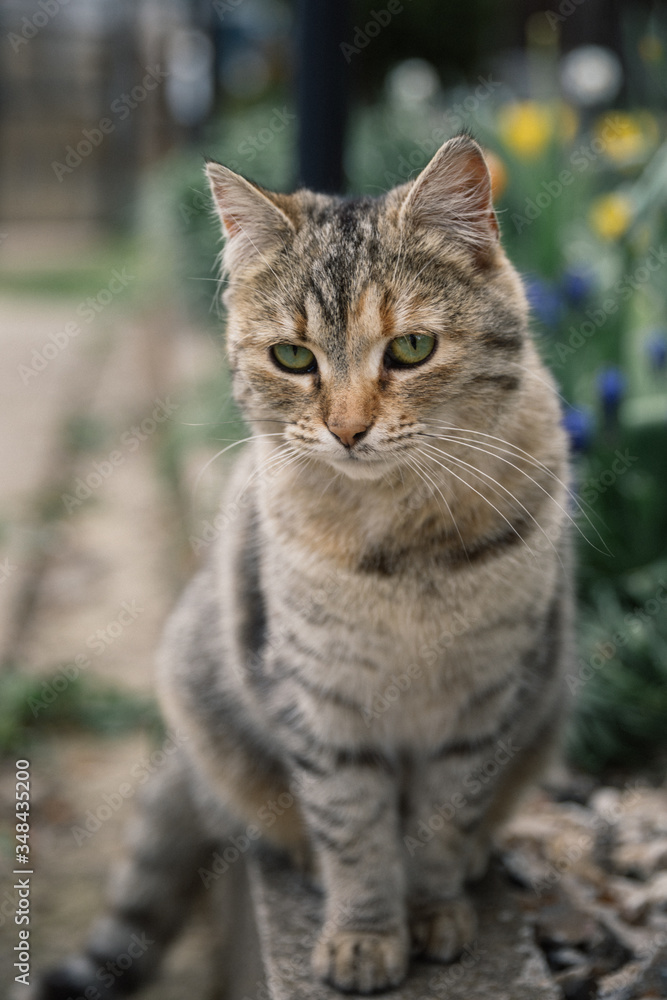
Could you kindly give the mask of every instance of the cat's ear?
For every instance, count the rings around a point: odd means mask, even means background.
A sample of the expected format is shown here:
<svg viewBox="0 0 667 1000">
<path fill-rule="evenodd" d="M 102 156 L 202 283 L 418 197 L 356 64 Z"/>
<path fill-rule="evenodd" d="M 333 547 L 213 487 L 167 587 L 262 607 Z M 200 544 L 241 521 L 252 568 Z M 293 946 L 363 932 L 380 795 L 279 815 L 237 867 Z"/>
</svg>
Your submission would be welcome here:
<svg viewBox="0 0 667 1000">
<path fill-rule="evenodd" d="M 293 224 L 285 213 L 259 188 L 223 165 L 210 161 L 205 166 L 214 201 L 227 240 L 223 255 L 223 262 L 226 270 L 233 271 L 246 265 L 255 260 L 264 258 L 284 245 L 295 232 Z"/>
<path fill-rule="evenodd" d="M 401 208 L 400 221 L 418 228 L 431 229 L 446 232 L 453 240 L 462 242 L 483 258 L 491 254 L 499 240 L 498 225 L 492 203 L 490 175 L 480 146 L 468 136 L 462 135 L 447 141 L 415 180 Z"/>
</svg>

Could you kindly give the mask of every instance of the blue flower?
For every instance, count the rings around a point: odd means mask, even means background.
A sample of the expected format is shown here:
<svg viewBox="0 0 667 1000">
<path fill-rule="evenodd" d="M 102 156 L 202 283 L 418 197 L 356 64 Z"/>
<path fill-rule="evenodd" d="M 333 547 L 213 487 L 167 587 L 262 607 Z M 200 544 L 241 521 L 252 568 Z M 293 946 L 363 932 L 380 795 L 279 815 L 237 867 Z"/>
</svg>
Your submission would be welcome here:
<svg viewBox="0 0 667 1000">
<path fill-rule="evenodd" d="M 646 353 L 651 364 L 655 370 L 660 372 L 664 370 L 667 364 L 667 337 L 664 330 L 658 329 L 652 333 L 645 346 Z"/>
<path fill-rule="evenodd" d="M 584 303 L 589 297 L 593 289 L 594 281 L 593 275 L 591 271 L 582 269 L 573 268 L 565 271 L 561 280 L 561 286 L 564 297 L 569 304 L 576 307 Z"/>
<path fill-rule="evenodd" d="M 587 410 L 568 406 L 563 413 L 562 423 L 569 437 L 571 449 L 575 453 L 586 451 L 590 445 L 592 439 L 594 424 L 592 414 Z"/>
<path fill-rule="evenodd" d="M 605 417 L 612 420 L 616 418 L 621 401 L 625 393 L 626 379 L 622 371 L 617 366 L 607 366 L 598 373 L 597 386 Z"/>
<path fill-rule="evenodd" d="M 550 283 L 535 276 L 526 281 L 526 289 L 528 300 L 532 309 L 539 320 L 549 327 L 557 327 L 561 319 L 562 311 L 562 301 L 559 291 Z"/>
</svg>

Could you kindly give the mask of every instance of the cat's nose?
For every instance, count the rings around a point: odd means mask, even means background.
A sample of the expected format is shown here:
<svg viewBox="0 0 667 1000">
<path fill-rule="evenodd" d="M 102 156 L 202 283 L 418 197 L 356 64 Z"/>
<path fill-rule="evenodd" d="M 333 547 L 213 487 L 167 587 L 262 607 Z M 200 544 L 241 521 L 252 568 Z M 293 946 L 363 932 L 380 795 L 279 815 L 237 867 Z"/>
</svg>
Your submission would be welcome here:
<svg viewBox="0 0 667 1000">
<path fill-rule="evenodd" d="M 354 421 L 353 420 L 339 423 L 328 423 L 327 426 L 331 433 L 338 438 L 345 447 L 350 448 L 359 441 L 368 428 L 369 424 L 358 420 Z"/>
</svg>

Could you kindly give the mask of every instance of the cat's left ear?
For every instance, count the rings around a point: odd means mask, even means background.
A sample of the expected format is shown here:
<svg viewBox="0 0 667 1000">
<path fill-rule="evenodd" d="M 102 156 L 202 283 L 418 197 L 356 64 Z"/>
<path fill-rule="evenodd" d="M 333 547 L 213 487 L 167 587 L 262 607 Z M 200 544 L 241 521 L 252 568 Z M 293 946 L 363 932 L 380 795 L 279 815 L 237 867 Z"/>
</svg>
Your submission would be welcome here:
<svg viewBox="0 0 667 1000">
<path fill-rule="evenodd" d="M 480 147 L 470 136 L 461 135 L 447 141 L 415 180 L 401 208 L 400 224 L 410 224 L 418 228 L 434 229 L 450 235 L 453 241 L 465 244 L 480 258 L 489 258 L 499 241 L 499 229 L 492 202 L 490 174 Z"/>
<path fill-rule="evenodd" d="M 205 166 L 215 204 L 227 242 L 223 254 L 223 263 L 226 270 L 232 271 L 250 263 L 268 257 L 276 250 L 281 248 L 295 232 L 292 222 L 282 210 L 273 202 L 265 191 L 223 165 L 210 161 Z"/>
</svg>

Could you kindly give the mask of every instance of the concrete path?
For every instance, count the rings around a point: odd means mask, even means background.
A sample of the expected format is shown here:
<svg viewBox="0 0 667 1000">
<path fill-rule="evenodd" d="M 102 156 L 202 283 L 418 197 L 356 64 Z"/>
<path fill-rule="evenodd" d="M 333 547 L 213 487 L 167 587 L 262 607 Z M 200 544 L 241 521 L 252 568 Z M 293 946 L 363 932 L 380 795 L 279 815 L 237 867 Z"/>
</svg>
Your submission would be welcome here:
<svg viewBox="0 0 667 1000">
<path fill-rule="evenodd" d="M 137 314 L 119 300 L 89 322 L 82 321 L 80 299 L 0 295 L 0 429 L 0 525 L 0 637 L 2 660 L 21 672 L 52 678 L 56 670 L 64 685 L 77 672 L 122 691 L 151 696 L 154 653 L 162 625 L 191 567 L 184 516 L 203 518 L 212 494 L 199 494 L 191 511 L 188 492 L 171 490 L 158 467 L 158 443 L 167 423 L 192 412 L 197 383 L 220 365 L 220 354 L 209 337 L 164 313 Z M 31 931 L 33 968 L 44 968 L 81 943 L 93 918 L 100 912 L 109 865 L 119 853 L 123 828 L 132 808 L 131 795 L 89 835 L 75 834 L 91 825 L 108 796 L 116 803 L 115 793 L 156 749 L 146 735 L 109 739 L 61 733 L 39 742 L 31 754 L 32 788 L 31 843 L 34 866 Z M 205 989 L 210 965 L 204 958 L 206 935 L 197 923 L 171 956 L 161 985 L 149 994 L 156 1000 L 177 1000 Z M 12 864 L 14 813 L 14 762 L 5 760 L 0 770 L 0 902 L 6 904 Z M 5 913 L 1 911 L 0 995 L 6 996 L 13 980 L 11 949 L 17 928 Z M 98 440 L 88 449 L 68 447 L 66 426 L 77 426 L 79 436 L 95 431 Z M 48 682 L 39 714 L 48 712 L 61 694 Z"/>
</svg>

